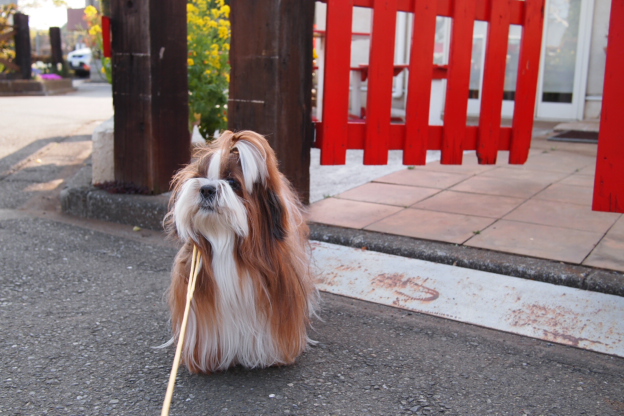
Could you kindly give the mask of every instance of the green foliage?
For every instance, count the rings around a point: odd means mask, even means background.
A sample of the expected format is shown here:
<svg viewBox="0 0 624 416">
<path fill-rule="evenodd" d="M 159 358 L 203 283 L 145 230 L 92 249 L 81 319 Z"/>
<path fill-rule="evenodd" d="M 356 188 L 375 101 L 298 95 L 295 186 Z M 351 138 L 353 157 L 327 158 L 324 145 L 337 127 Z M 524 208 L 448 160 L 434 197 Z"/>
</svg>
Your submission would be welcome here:
<svg viewBox="0 0 624 416">
<path fill-rule="evenodd" d="M 230 67 L 229 61 L 230 38 L 231 34 L 229 18 L 230 8 L 223 0 L 191 0 L 187 3 L 188 35 L 188 68 L 190 124 L 198 124 L 200 133 L 207 139 L 211 139 L 217 129 L 221 131 L 227 128 L 227 105 Z"/>
<path fill-rule="evenodd" d="M 88 29 L 85 35 L 86 44 L 92 49 L 92 59 L 102 60 L 102 72 L 105 76 L 108 82 L 112 83 L 112 59 L 103 56 L 103 39 L 101 23 L 102 14 L 94 6 L 88 6 L 85 10 L 85 14 L 84 19 L 87 23 Z M 92 61 L 92 70 L 95 68 Z"/>
<path fill-rule="evenodd" d="M 0 5 L 0 73 L 15 71 L 17 67 L 12 62 L 15 57 L 15 54 L 13 38 L 13 28 L 9 23 L 9 18 L 17 12 L 17 5 L 13 4 L 9 4 L 7 5 Z"/>
</svg>

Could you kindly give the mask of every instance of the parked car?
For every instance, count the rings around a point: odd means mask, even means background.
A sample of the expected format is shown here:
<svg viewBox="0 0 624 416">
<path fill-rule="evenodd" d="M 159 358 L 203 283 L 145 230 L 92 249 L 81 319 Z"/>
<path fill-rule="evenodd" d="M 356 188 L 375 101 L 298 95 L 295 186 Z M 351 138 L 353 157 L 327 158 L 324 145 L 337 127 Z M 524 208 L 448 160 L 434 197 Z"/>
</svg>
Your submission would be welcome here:
<svg viewBox="0 0 624 416">
<path fill-rule="evenodd" d="M 69 53 L 67 58 L 70 69 L 74 71 L 77 76 L 89 76 L 91 67 L 92 52 L 90 48 L 82 48 L 73 51 Z"/>
</svg>

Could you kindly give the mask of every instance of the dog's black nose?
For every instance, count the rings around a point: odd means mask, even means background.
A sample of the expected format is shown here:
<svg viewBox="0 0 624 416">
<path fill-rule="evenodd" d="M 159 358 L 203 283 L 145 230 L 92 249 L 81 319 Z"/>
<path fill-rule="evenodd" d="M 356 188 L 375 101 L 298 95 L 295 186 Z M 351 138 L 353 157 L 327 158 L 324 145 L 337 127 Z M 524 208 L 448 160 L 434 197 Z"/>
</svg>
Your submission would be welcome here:
<svg viewBox="0 0 624 416">
<path fill-rule="evenodd" d="M 212 185 L 205 185 L 200 188 L 200 192 L 203 198 L 206 199 L 212 199 L 216 193 L 216 187 Z"/>
</svg>

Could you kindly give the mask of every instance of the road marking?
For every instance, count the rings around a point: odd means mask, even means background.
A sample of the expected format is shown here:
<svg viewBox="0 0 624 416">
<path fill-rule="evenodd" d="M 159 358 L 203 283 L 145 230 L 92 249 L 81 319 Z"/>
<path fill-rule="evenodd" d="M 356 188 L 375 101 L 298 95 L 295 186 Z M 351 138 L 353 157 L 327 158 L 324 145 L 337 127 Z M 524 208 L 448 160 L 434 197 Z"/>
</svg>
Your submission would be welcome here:
<svg viewBox="0 0 624 416">
<path fill-rule="evenodd" d="M 616 296 L 446 265 L 320 242 L 312 242 L 313 258 L 319 281 L 318 287 L 322 291 L 436 316 L 594 351 L 624 357 L 624 297 Z"/>
</svg>

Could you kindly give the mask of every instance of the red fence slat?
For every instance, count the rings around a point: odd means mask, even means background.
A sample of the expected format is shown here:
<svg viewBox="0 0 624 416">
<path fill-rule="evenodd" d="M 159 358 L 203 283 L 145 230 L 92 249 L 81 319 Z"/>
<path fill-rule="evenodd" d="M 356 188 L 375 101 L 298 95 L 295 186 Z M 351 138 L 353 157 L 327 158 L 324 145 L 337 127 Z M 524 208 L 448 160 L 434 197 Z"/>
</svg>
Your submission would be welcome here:
<svg viewBox="0 0 624 416">
<path fill-rule="evenodd" d="M 320 133 L 322 137 L 321 147 L 321 165 L 327 165 L 346 164 L 347 136 L 347 128 L 349 104 L 349 92 L 348 88 L 350 77 L 350 60 L 353 5 L 353 0 L 331 1 L 327 8 L 326 54 L 324 78 L 324 91 L 331 91 L 331 100 L 325 100 L 323 108 L 323 127 Z"/>
<path fill-rule="evenodd" d="M 376 0 L 374 4 L 370 59 L 366 119 L 366 135 L 364 151 L 364 165 L 382 165 L 388 163 L 389 137 L 392 103 L 392 89 L 394 69 L 394 52 L 397 11 L 397 0 Z"/>
<path fill-rule="evenodd" d="M 624 142 L 621 130 L 621 120 L 624 113 L 624 83 L 621 78 L 624 71 L 624 21 L 624 0 L 612 0 L 606 62 L 605 76 L 596 170 L 592 210 L 624 213 Z"/>
<path fill-rule="evenodd" d="M 408 83 L 409 89 L 406 107 L 406 137 L 403 158 L 403 163 L 407 165 L 424 165 L 426 162 L 428 138 L 430 103 L 432 76 L 434 46 L 435 40 L 437 9 L 436 9 L 438 0 L 418 0 L 415 5 L 412 41 L 410 56 L 409 76 Z"/>
<path fill-rule="evenodd" d="M 105 57 L 112 58 L 111 37 L 111 22 L 110 17 L 106 16 L 102 16 L 101 20 L 102 28 L 103 55 Z"/>
<path fill-rule="evenodd" d="M 524 164 L 528 157 L 532 132 L 533 121 L 535 112 L 536 96 L 538 81 L 540 56 L 541 52 L 542 33 L 544 14 L 544 0 L 525 0 L 525 16 L 519 55 L 518 78 L 516 90 L 515 108 L 514 110 L 512 139 L 509 160 L 509 164 Z"/>
<path fill-rule="evenodd" d="M 472 48 L 476 0 L 456 0 L 454 4 L 451 38 L 447 87 L 442 146 L 441 164 L 461 164 L 463 155 L 462 145 L 466 130 L 468 98 L 472 52 Z"/>
<path fill-rule="evenodd" d="M 504 91 L 505 73 L 507 57 L 510 17 L 510 0 L 499 0 L 491 2 L 490 23 L 488 28 L 487 47 L 485 58 L 481 103 L 479 134 L 477 141 L 477 156 L 480 164 L 496 164 L 499 137 L 502 115 L 502 99 Z"/>
</svg>

